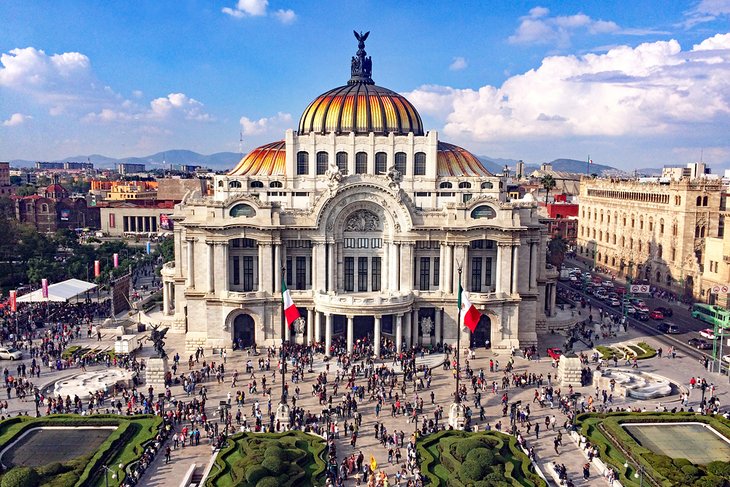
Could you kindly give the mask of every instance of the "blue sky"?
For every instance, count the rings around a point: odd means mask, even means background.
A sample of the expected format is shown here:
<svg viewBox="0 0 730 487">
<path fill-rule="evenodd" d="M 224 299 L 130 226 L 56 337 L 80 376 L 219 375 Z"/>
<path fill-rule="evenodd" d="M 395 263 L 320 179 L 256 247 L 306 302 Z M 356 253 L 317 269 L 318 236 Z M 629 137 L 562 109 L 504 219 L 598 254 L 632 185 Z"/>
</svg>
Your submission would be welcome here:
<svg viewBox="0 0 730 487">
<path fill-rule="evenodd" d="M 357 48 L 352 29 L 372 31 L 366 47 L 372 58 L 375 83 L 405 94 L 419 110 L 428 128 L 439 131 L 441 139 L 457 143 L 478 154 L 540 162 L 558 157 L 587 158 L 627 169 L 690 162 L 702 157 L 716 168 L 730 165 L 730 0 L 610 2 L 601 1 L 519 2 L 416 2 L 248 0 L 112 1 L 107 2 L 6 0 L 0 6 L 4 29 L 0 30 L 0 159 L 48 159 L 95 153 L 116 157 L 147 154 L 176 147 L 207 153 L 238 150 L 239 131 L 244 131 L 244 150 L 281 138 L 286 127 L 294 128 L 304 107 L 320 93 L 345 83 L 349 77 L 349 59 Z"/>
</svg>

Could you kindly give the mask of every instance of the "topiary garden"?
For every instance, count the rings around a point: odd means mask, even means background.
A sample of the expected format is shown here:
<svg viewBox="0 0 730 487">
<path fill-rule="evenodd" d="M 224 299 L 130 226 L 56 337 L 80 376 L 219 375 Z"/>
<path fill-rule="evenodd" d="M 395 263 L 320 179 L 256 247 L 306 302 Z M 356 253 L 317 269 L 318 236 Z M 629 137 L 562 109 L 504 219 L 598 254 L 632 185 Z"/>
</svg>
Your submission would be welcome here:
<svg viewBox="0 0 730 487">
<path fill-rule="evenodd" d="M 468 433 L 463 431 L 447 430 L 428 436 L 418 442 L 417 446 L 421 461 L 421 471 L 431 486 L 462 487 L 510 487 L 514 485 L 533 487 L 547 487 L 546 482 L 532 469 L 530 461 L 518 446 L 514 437 L 491 431 Z"/>
<path fill-rule="evenodd" d="M 324 485 L 326 464 L 323 459 L 326 446 L 322 438 L 299 431 L 290 431 L 285 433 L 241 433 L 230 438 L 227 444 L 219 453 L 212 472 L 206 481 L 206 487 L 246 486 L 253 487 L 290 487 Z"/>
</svg>

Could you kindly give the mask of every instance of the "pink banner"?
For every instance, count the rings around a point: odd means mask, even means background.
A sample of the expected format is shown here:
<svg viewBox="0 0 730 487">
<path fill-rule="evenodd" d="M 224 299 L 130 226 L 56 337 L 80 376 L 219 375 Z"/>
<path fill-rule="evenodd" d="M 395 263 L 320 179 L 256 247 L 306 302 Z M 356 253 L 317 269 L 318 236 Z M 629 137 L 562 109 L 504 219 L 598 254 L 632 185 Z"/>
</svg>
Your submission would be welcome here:
<svg viewBox="0 0 730 487">
<path fill-rule="evenodd" d="M 12 312 L 16 312 L 17 310 L 17 291 L 15 290 L 11 290 L 9 291 L 10 297 L 9 299 L 10 303 L 10 308 Z"/>
<path fill-rule="evenodd" d="M 94 263 L 94 275 L 95 277 L 99 277 L 101 273 L 100 266 L 100 262 L 99 260 L 95 260 Z"/>
<path fill-rule="evenodd" d="M 113 256 L 113 267 L 116 268 L 119 266 L 119 257 L 117 253 L 114 253 Z"/>
<path fill-rule="evenodd" d="M 44 278 L 43 280 L 42 278 L 42 296 L 45 300 L 46 299 L 49 297 L 48 286 L 48 280 Z"/>
</svg>

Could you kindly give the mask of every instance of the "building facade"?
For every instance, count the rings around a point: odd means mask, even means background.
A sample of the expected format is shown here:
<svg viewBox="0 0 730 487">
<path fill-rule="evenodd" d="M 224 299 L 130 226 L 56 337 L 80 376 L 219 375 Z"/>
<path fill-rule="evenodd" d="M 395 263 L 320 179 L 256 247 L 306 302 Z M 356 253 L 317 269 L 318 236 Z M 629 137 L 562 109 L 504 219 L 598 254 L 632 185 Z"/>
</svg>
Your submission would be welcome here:
<svg viewBox="0 0 730 487">
<path fill-rule="evenodd" d="M 597 266 L 610 268 L 619 274 L 642 280 L 684 296 L 699 299 L 705 290 L 702 281 L 707 238 L 724 234 L 724 217 L 720 212 L 722 196 L 722 180 L 704 178 L 641 182 L 636 180 L 593 179 L 585 178 L 581 181 L 578 238 L 578 252 L 586 258 L 594 259 Z"/>
<path fill-rule="evenodd" d="M 328 353 L 339 336 L 351 350 L 356 339 L 369 338 L 377 356 L 386 337 L 398 348 L 415 344 L 455 343 L 460 328 L 464 345 L 472 341 L 482 346 L 488 338 L 494 347 L 526 346 L 537 343 L 536 329 L 554 309 L 555 277 L 545 264 L 547 231 L 540 223 L 534 201 L 507 201 L 502 179 L 489 173 L 471 152 L 439 140 L 436 131 L 425 132 L 417 109 L 399 94 L 373 84 L 370 63 L 361 40 L 348 84 L 318 96 L 302 114 L 297 131 L 287 130 L 284 139 L 252 150 L 228 175 L 215 175 L 213 196 L 189 193 L 173 214 L 175 260 L 163 266 L 163 315 L 174 331 L 186 332 L 186 348 L 272 345 L 290 339 L 300 343 L 323 343 Z M 460 284 L 470 293 L 470 299 L 484 314 L 474 336 L 457 324 L 457 295 Z M 283 325 L 280 294 L 284 280 L 303 318 L 291 331 Z"/>
</svg>

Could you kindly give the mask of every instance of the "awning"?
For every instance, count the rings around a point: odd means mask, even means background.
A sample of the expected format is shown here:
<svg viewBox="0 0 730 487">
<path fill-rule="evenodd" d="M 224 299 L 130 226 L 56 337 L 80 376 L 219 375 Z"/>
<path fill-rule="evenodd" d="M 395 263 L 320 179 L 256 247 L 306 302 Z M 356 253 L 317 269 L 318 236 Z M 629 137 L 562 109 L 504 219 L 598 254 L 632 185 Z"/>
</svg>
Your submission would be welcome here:
<svg viewBox="0 0 730 487">
<path fill-rule="evenodd" d="M 96 284 L 76 279 L 70 279 L 59 283 L 48 285 L 48 298 L 42 298 L 42 288 L 17 298 L 17 302 L 45 302 L 49 301 L 56 302 L 66 302 L 70 299 L 96 288 Z"/>
</svg>

